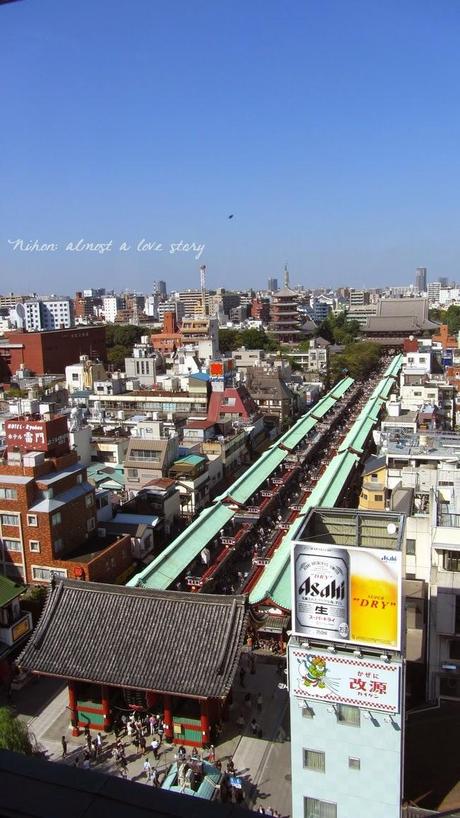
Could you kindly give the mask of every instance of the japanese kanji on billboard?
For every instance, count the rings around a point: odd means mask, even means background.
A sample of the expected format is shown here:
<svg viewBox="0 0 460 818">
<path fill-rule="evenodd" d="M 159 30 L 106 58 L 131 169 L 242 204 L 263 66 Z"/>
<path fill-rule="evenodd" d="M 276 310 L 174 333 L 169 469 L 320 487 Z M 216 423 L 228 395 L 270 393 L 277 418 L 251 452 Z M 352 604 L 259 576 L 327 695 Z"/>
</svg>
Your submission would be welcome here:
<svg viewBox="0 0 460 818">
<path fill-rule="evenodd" d="M 350 705 L 392 713 L 398 713 L 400 709 L 399 697 L 401 667 L 399 663 L 391 663 L 352 656 L 348 657 L 319 650 L 292 649 L 290 656 L 290 691 L 293 696 L 333 703 Z"/>
</svg>

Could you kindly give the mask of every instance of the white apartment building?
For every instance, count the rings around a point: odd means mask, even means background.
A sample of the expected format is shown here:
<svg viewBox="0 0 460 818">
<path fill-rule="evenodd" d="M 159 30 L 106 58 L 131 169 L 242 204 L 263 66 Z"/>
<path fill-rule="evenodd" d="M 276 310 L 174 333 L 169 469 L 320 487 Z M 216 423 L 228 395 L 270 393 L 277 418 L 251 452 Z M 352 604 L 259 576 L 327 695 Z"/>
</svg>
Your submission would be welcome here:
<svg viewBox="0 0 460 818">
<path fill-rule="evenodd" d="M 53 330 L 73 327 L 73 308 L 71 298 L 43 297 L 45 298 L 38 298 L 28 299 L 21 303 L 16 304 L 14 308 L 10 309 L 10 322 L 19 329 L 24 329 L 28 331 L 34 331 Z"/>
<path fill-rule="evenodd" d="M 104 296 L 102 300 L 103 302 L 103 310 L 106 323 L 114 323 L 118 312 L 122 308 L 123 304 L 122 299 L 117 296 Z"/>
</svg>

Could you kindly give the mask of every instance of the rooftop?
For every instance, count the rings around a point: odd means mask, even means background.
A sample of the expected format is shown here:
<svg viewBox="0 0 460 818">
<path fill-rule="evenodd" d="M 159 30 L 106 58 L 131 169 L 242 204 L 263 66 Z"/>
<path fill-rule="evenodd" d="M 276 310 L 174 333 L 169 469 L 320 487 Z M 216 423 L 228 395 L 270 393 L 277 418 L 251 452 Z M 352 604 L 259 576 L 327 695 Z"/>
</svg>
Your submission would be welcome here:
<svg viewBox="0 0 460 818">
<path fill-rule="evenodd" d="M 102 536 L 98 532 L 96 528 L 96 533 L 90 538 L 84 541 L 71 552 L 60 558 L 64 561 L 89 563 L 109 547 L 122 538 L 121 533 L 109 532 Z M 105 528 L 102 522 L 99 530 Z"/>
<path fill-rule="evenodd" d="M 33 513 L 48 512 L 55 511 L 70 502 L 90 492 L 94 491 L 94 486 L 88 482 L 84 482 L 71 487 L 71 488 L 66 491 L 62 492 L 51 498 L 45 498 L 41 500 L 28 510 Z"/>
<path fill-rule="evenodd" d="M 169 591 L 159 591 L 80 581 L 61 580 L 50 589 L 39 624 L 18 660 L 19 666 L 27 670 L 67 679 L 83 680 L 142 690 L 161 691 L 200 698 L 227 696 L 236 672 L 247 623 L 247 599 L 242 596 L 225 596 Z M 96 627 L 99 638 L 93 639 Z"/>
<path fill-rule="evenodd" d="M 0 574 L 0 608 L 6 605 L 26 590 L 25 587 Z"/>
<path fill-rule="evenodd" d="M 156 527 L 159 522 L 159 517 L 154 515 L 150 515 L 130 513 L 117 513 L 115 517 L 110 522 L 112 523 L 134 525 L 143 525 L 152 527 Z"/>
<path fill-rule="evenodd" d="M 198 810 L 196 800 L 181 794 L 147 786 L 133 781 L 125 781 L 111 774 L 81 769 L 63 764 L 56 764 L 34 757 L 29 757 L 0 749 L 0 776 L 2 784 L 2 811 L 4 815 L 26 818 L 61 818 L 64 814 L 72 818 L 88 818 L 89 815 L 116 818 L 195 818 L 199 811 L 200 818 L 244 818 L 249 812 L 233 804 L 200 799 Z"/>
</svg>

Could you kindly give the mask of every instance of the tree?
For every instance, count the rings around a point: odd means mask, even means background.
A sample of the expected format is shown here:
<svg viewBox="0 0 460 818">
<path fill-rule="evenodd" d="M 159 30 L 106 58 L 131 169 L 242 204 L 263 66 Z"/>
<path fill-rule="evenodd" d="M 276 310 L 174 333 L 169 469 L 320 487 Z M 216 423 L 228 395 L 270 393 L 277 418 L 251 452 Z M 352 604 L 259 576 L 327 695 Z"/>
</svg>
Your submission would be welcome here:
<svg viewBox="0 0 460 818">
<path fill-rule="evenodd" d="M 222 353 L 230 352 L 236 349 L 240 346 L 239 331 L 232 329 L 219 329 L 219 348 Z"/>
<path fill-rule="evenodd" d="M 263 349 L 267 351 L 277 351 L 280 345 L 273 339 L 269 337 L 263 328 L 258 329 L 252 328 L 242 330 L 230 329 L 219 329 L 219 348 L 222 353 L 230 352 L 243 346 L 247 349 Z"/>
<path fill-rule="evenodd" d="M 328 317 L 320 324 L 315 335 L 322 337 L 332 343 L 344 345 L 352 343 L 358 335 L 359 331 L 359 323 L 355 320 L 349 320 L 346 312 L 341 312 L 336 315 L 329 313 Z"/>
<path fill-rule="evenodd" d="M 356 380 L 364 380 L 373 372 L 378 364 L 382 350 L 378 344 L 366 341 L 348 344 L 343 352 L 332 356 L 329 369 L 331 382 L 335 383 L 347 374 Z"/>
<path fill-rule="evenodd" d="M 444 313 L 448 325 L 449 333 L 455 336 L 460 330 L 460 307 L 455 305 L 450 305 L 446 313 Z"/>
<path fill-rule="evenodd" d="M 0 749 L 4 749 L 28 755 L 33 755 L 33 748 L 31 738 L 28 731 L 27 726 L 16 717 L 10 708 L 6 707 L 0 707 Z"/>
<path fill-rule="evenodd" d="M 124 370 L 125 362 L 124 364 L 125 358 L 132 354 L 132 348 L 118 344 L 107 349 L 107 359 L 110 364 L 116 369 Z"/>
</svg>

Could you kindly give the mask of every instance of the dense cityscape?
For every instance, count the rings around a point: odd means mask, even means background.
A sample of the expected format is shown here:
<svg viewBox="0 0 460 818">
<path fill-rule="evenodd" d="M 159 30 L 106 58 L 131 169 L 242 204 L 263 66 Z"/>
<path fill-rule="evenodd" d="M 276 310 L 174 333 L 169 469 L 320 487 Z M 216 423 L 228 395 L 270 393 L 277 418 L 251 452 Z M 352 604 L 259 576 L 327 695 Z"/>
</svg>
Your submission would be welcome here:
<svg viewBox="0 0 460 818">
<path fill-rule="evenodd" d="M 230 5 L 212 0 L 78 0 L 0 0 L 1 149 L 0 157 L 0 816 L 12 818 L 238 818 L 253 814 L 282 818 L 460 818 L 457 736 L 460 728 L 460 290 L 458 216 L 460 110 L 458 105 L 460 6 L 451 0 L 369 3 L 364 0 L 235 0 Z"/>
<path fill-rule="evenodd" d="M 291 285 L 288 267 L 262 291 L 209 290 L 202 265 L 197 289 L 175 291 L 163 280 L 154 281 L 151 295 L 87 288 L 65 297 L 8 293 L 1 296 L 0 364 L 3 387 L 0 421 L 1 571 L 1 675 L 5 713 L 19 731 L 16 748 L 67 765 L 210 800 L 230 803 L 274 815 L 397 815 L 418 816 L 414 802 L 435 809 L 455 806 L 451 749 L 439 758 L 447 791 L 438 794 L 429 746 L 424 756 L 418 733 L 439 730 L 460 695 L 457 674 L 457 549 L 460 527 L 457 489 L 459 462 L 460 290 L 448 281 L 427 282 L 427 270 L 419 267 L 407 288 L 311 290 Z"/>
</svg>

